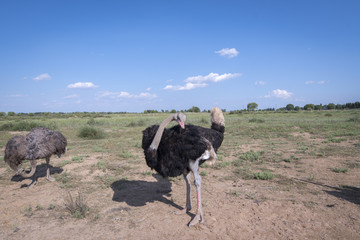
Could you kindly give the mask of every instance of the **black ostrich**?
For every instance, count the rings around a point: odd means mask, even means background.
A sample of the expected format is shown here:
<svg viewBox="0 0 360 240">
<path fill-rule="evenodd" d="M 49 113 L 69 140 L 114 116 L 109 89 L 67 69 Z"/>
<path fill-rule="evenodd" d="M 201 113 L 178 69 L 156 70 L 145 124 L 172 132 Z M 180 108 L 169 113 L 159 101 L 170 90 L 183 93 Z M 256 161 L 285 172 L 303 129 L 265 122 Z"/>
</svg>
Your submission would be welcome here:
<svg viewBox="0 0 360 240">
<path fill-rule="evenodd" d="M 142 147 L 144 151 L 146 162 L 151 169 L 155 169 L 158 173 L 164 177 L 175 177 L 183 174 L 186 182 L 186 207 L 178 213 L 182 214 L 191 210 L 190 195 L 190 171 L 194 176 L 194 182 L 197 192 L 197 210 L 196 215 L 188 225 L 191 226 L 204 221 L 201 200 L 201 177 L 199 173 L 199 166 L 206 161 L 209 165 L 214 164 L 217 158 L 216 153 L 223 140 L 225 128 L 225 120 L 222 112 L 219 108 L 215 107 L 211 110 L 211 128 L 204 128 L 199 126 L 189 125 L 185 125 L 186 116 L 182 113 L 177 113 L 170 116 L 159 125 L 154 125 L 148 128 L 143 131 Z M 169 129 L 164 128 L 173 120 L 177 120 L 179 124 Z"/>
<path fill-rule="evenodd" d="M 4 159 L 7 164 L 21 176 L 25 178 L 33 177 L 36 169 L 37 159 L 45 158 L 47 165 L 47 180 L 52 181 L 56 180 L 50 176 L 49 162 L 51 155 L 55 154 L 59 157 L 66 152 L 66 148 L 67 142 L 66 138 L 58 131 L 53 131 L 43 127 L 39 127 L 34 129 L 29 133 L 25 136 L 15 136 L 10 139 L 7 144 L 5 150 L 5 154 Z M 17 167 L 22 163 L 23 160 L 30 160 L 31 164 L 31 169 L 30 173 L 25 173 L 27 172 L 23 169 Z M 37 180 L 34 180 L 29 187 L 30 187 L 37 183 Z"/>
</svg>

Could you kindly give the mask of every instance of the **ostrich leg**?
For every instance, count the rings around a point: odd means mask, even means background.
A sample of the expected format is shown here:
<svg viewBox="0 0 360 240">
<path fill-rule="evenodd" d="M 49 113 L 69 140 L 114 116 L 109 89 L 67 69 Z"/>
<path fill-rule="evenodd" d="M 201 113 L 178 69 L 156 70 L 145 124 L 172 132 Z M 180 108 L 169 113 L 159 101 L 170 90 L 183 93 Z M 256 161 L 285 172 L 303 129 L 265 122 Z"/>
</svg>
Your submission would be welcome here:
<svg viewBox="0 0 360 240">
<path fill-rule="evenodd" d="M 203 223 L 204 222 L 203 215 L 201 197 L 201 177 L 199 173 L 199 162 L 201 158 L 200 158 L 193 162 L 191 160 L 190 164 L 190 168 L 193 173 L 194 177 L 194 183 L 196 187 L 197 195 L 197 210 L 196 215 L 191 221 L 189 224 L 189 227 L 195 225 L 200 222 L 201 223 Z"/>
<path fill-rule="evenodd" d="M 47 180 L 52 181 L 52 182 L 55 181 L 55 178 L 52 178 L 50 175 L 50 166 L 49 165 L 50 157 L 48 157 L 46 158 L 47 168 L 47 177 L 46 175 Z"/>
<path fill-rule="evenodd" d="M 190 192 L 190 182 L 189 180 L 190 176 L 190 172 L 186 170 L 185 170 L 184 174 L 184 178 L 186 183 L 186 204 L 185 208 L 179 211 L 176 211 L 175 214 L 184 214 L 191 210 Z"/>
</svg>

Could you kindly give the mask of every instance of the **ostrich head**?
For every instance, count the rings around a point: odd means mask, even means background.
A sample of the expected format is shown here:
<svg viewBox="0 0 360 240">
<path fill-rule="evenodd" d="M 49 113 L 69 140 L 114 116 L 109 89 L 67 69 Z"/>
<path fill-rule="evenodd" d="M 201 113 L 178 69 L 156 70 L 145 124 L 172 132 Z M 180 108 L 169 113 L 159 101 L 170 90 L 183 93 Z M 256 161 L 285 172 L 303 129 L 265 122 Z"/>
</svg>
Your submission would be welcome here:
<svg viewBox="0 0 360 240">
<path fill-rule="evenodd" d="M 176 120 L 183 129 L 185 128 L 186 115 L 184 113 L 180 112 L 177 113 L 173 115 L 173 120 Z"/>
</svg>

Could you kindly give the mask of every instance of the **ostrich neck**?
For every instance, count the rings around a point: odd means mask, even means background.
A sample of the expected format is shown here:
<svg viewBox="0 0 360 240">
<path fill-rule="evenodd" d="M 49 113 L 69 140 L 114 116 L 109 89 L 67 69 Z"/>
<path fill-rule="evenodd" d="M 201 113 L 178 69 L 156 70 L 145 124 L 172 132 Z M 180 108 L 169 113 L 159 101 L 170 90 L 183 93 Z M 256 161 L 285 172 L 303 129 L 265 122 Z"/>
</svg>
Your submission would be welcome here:
<svg viewBox="0 0 360 240">
<path fill-rule="evenodd" d="M 156 150 L 157 150 L 158 147 L 160 143 L 162 135 L 166 126 L 174 119 L 174 115 L 171 115 L 162 122 L 159 127 L 152 142 L 150 146 L 151 149 Z"/>
</svg>

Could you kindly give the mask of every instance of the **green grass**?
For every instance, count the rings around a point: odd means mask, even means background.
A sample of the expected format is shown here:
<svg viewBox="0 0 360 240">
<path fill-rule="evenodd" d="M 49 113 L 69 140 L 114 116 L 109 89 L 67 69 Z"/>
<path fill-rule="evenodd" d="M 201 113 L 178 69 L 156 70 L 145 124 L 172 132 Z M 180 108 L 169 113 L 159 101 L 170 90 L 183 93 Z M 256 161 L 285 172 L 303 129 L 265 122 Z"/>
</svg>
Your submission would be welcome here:
<svg viewBox="0 0 360 240">
<path fill-rule="evenodd" d="M 274 176 L 271 172 L 267 171 L 263 171 L 265 172 L 257 172 L 253 173 L 254 179 L 263 180 L 270 180 L 274 178 Z"/>
<path fill-rule="evenodd" d="M 331 172 L 332 171 L 336 173 L 347 173 L 349 170 L 349 168 L 342 168 L 334 167 L 336 168 L 331 168 Z"/>
<path fill-rule="evenodd" d="M 87 126 L 83 126 L 85 127 L 80 128 L 78 135 L 79 137 L 89 139 L 102 139 L 106 137 L 105 132 L 101 129 L 100 129 L 93 127 Z"/>
</svg>

